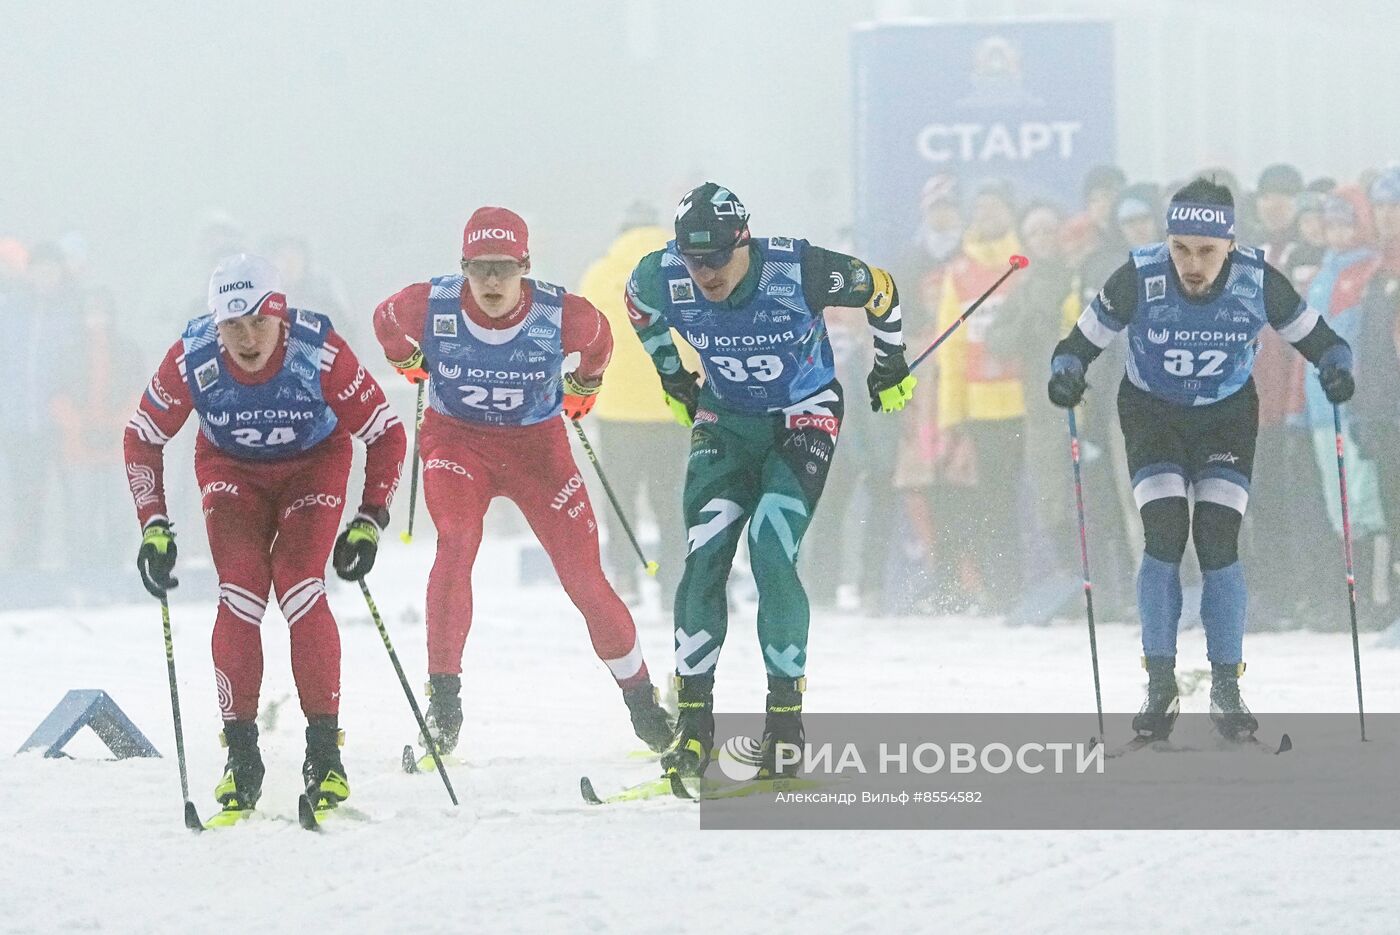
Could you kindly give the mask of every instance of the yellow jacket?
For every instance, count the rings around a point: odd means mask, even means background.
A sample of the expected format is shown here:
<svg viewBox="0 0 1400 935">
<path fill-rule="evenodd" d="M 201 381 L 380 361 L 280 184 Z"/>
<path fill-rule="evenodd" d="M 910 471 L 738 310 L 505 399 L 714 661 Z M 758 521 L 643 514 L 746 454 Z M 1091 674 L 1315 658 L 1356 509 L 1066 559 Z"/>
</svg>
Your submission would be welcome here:
<svg viewBox="0 0 1400 935">
<path fill-rule="evenodd" d="M 650 226 L 629 229 L 621 234 L 611 245 L 604 256 L 597 260 L 585 271 L 577 291 L 595 305 L 608 320 L 613 336 L 613 353 L 593 412 L 599 419 L 632 422 L 672 422 L 671 413 L 663 401 L 663 394 L 653 362 L 636 336 L 627 314 L 624 295 L 627 282 L 634 268 L 646 254 L 665 247 L 671 235 L 661 227 Z M 677 337 L 676 342 L 685 365 L 693 371 L 698 367 L 694 352 Z"/>
<path fill-rule="evenodd" d="M 1025 416 L 1024 398 L 1019 372 L 1014 365 L 998 359 L 987 350 L 984 339 L 987 327 L 1005 296 L 1016 284 L 1012 279 L 999 288 L 935 353 L 939 372 L 938 395 L 940 427 L 949 428 L 967 421 L 985 421 L 1017 418 Z M 1021 251 L 1015 233 L 994 241 L 966 240 L 961 255 L 952 262 L 946 275 L 938 313 L 938 326 L 940 333 L 957 319 L 969 304 L 1005 270 L 1010 256 Z"/>
</svg>

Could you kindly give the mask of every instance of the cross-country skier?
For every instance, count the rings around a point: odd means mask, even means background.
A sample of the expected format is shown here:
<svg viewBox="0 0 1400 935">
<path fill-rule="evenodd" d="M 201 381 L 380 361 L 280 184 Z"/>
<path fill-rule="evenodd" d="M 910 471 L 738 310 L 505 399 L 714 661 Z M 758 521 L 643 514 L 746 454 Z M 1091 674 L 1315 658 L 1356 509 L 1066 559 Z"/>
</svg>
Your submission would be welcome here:
<svg viewBox="0 0 1400 935">
<path fill-rule="evenodd" d="M 680 423 L 693 427 L 683 503 L 690 548 L 675 604 L 676 672 L 680 711 L 675 742 L 661 759 L 666 772 L 701 776 L 710 760 L 714 737 L 713 676 L 727 630 L 726 581 L 746 522 L 754 577 L 759 592 L 758 637 L 769 678 L 760 776 L 774 776 L 776 743 L 800 744 L 810 606 L 796 570 L 798 551 L 825 484 L 843 415 L 843 391 L 836 378 L 823 312 L 830 306 L 864 308 L 874 343 L 874 365 L 866 382 L 873 410 L 902 410 L 916 383 L 906 365 L 897 290 L 891 276 L 878 266 L 789 237 L 752 238 L 747 209 L 731 191 L 709 181 L 683 196 L 675 215 L 675 241 L 642 259 L 628 285 L 629 316 L 660 377 L 667 403 Z M 699 352 L 705 381 L 682 366 L 669 329 L 674 328 Z"/>
<path fill-rule="evenodd" d="M 1174 667 L 1182 595 L 1179 564 L 1191 533 L 1204 578 L 1200 609 L 1212 668 L 1211 715 L 1217 730 L 1230 739 L 1251 736 L 1258 726 L 1239 694 L 1247 592 L 1236 544 L 1247 501 L 1258 426 L 1258 398 L 1251 374 L 1260 330 L 1268 323 L 1316 367 L 1327 398 L 1334 404 L 1349 400 L 1354 390 L 1351 349 L 1299 296 L 1286 275 L 1264 261 L 1260 250 L 1236 244 L 1234 200 L 1228 188 L 1200 177 L 1174 194 L 1167 212 L 1167 241 L 1133 249 L 1053 352 L 1049 397 L 1058 407 L 1076 406 L 1086 389 L 1085 369 L 1119 333 L 1126 332 L 1130 351 L 1118 395 L 1118 407 L 1135 497 L 1144 527 L 1145 547 L 1137 584 L 1148 698 L 1132 724 L 1140 736 L 1162 739 L 1169 735 L 1179 709 Z M 1188 503 L 1188 489 L 1194 493 L 1194 512 Z"/>
<path fill-rule="evenodd" d="M 273 266 L 261 257 L 240 254 L 221 261 L 209 281 L 208 314 L 192 319 L 160 364 L 124 433 L 126 470 L 143 532 L 137 564 L 146 589 L 160 599 L 175 585 L 176 545 L 164 498 L 163 447 L 193 413 L 201 423 L 193 460 L 221 596 L 212 634 L 213 662 L 229 760 L 215 793 L 225 811 L 215 822 L 236 820 L 257 804 L 264 776 L 256 720 L 263 664 L 260 624 L 272 589 L 289 625 L 292 668 L 307 726 L 303 775 L 309 800 L 332 806 L 350 794 L 339 750 L 340 650 L 338 630 L 325 596 L 324 571 L 334 546 L 334 567 L 343 578 L 358 579 L 370 570 L 404 458 L 407 436 L 379 387 L 323 314 L 288 308 Z M 364 489 L 354 517 L 337 538 L 351 462 L 352 433 L 368 447 Z"/>
<path fill-rule="evenodd" d="M 566 593 L 583 614 L 594 649 L 621 688 L 636 735 L 656 751 L 663 749 L 673 736 L 669 719 L 657 703 L 631 614 L 606 579 L 601 566 L 596 520 L 560 414 L 578 420 L 591 410 L 611 354 L 612 336 L 605 317 L 586 300 L 549 283 L 525 277 L 531 268 L 526 222 L 504 207 L 482 207 L 465 225 L 460 275 L 447 275 L 409 286 L 378 305 L 374 317 L 375 332 L 390 362 L 413 383 L 427 379 L 429 405 L 419 432 L 425 500 L 439 537 L 427 594 L 429 696 L 428 723 L 443 753 L 455 749 L 463 719 L 460 696 L 462 654 L 473 614 L 471 572 L 483 533 L 483 517 L 493 497 L 507 497 L 518 506 L 551 559 Z"/>
</svg>

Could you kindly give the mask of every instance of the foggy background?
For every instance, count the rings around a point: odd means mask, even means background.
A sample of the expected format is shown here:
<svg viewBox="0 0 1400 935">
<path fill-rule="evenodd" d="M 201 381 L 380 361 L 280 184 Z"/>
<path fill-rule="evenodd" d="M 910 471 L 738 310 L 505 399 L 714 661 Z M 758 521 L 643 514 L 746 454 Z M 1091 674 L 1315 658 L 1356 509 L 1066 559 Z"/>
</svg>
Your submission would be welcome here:
<svg viewBox="0 0 1400 935">
<path fill-rule="evenodd" d="M 508 204 L 530 222 L 536 275 L 571 285 L 614 232 L 627 202 L 654 199 L 665 214 L 685 190 L 710 176 L 738 191 L 754 215 L 755 233 L 786 232 L 828 242 L 851 215 L 849 29 L 860 22 L 894 18 L 1098 17 L 1115 21 L 1120 164 L 1131 178 L 1169 179 L 1203 165 L 1226 164 L 1246 179 L 1277 160 L 1344 177 L 1400 155 L 1400 26 L 1389 3 L 1358 0 L 1321 5 L 1301 0 L 1134 2 L 959 1 L 654 3 L 637 0 L 483 3 L 26 3 L 3 0 L 0 17 L 0 230 L 32 242 L 79 230 L 89 240 L 91 268 L 123 296 L 123 313 L 165 327 L 172 341 L 183 318 L 163 310 L 202 295 L 208 270 L 190 245 L 210 212 L 223 211 L 257 237 L 304 234 L 321 265 L 335 272 L 362 313 L 403 284 L 454 269 L 464 219 L 481 203 Z"/>
<path fill-rule="evenodd" d="M 368 322 L 374 305 L 408 283 L 456 270 L 463 222 L 480 204 L 505 204 L 529 221 L 535 276 L 575 288 L 586 266 L 609 247 L 630 203 L 650 202 L 666 226 L 679 195 L 709 177 L 736 190 L 752 212 L 755 234 L 792 234 L 839 248 L 853 218 L 852 30 L 861 24 L 923 18 L 947 22 L 1090 18 L 1114 23 L 1116 161 L 1128 179 L 1164 182 L 1206 166 L 1226 166 L 1249 188 L 1265 166 L 1282 161 L 1345 182 L 1400 157 L 1400 26 L 1389 3 L 1355 0 L 1321 5 L 1301 0 L 1112 2 L 1108 0 L 864 0 L 672 3 L 619 0 L 487 3 L 25 3 L 0 0 L 0 240 L 60 243 L 83 289 L 107 293 L 119 343 L 109 397 L 114 420 L 100 440 L 113 445 L 160 357 L 202 307 L 209 271 L 226 247 L 271 252 L 284 238 L 302 239 L 338 310 L 290 290 L 292 302 L 327 310 L 409 420 L 412 393 L 383 363 Z M 67 479 L 60 445 L 39 434 L 11 436 L 8 465 L 33 464 L 50 474 L 44 508 L 0 497 L 0 607 L 46 600 L 109 565 L 123 597 L 142 597 L 132 565 L 139 538 L 118 455 L 81 484 Z M 167 450 L 166 486 L 180 534 L 182 567 L 207 561 L 189 457 L 196 429 L 189 424 Z M 13 380 L 63 382 L 79 368 L 12 329 Z M 39 560 L 50 585 L 11 570 L 16 557 Z M 7 417 L 34 416 L 28 405 L 6 396 Z M 393 528 L 403 526 L 407 469 Z M 0 463 L 0 485 L 15 482 Z"/>
</svg>

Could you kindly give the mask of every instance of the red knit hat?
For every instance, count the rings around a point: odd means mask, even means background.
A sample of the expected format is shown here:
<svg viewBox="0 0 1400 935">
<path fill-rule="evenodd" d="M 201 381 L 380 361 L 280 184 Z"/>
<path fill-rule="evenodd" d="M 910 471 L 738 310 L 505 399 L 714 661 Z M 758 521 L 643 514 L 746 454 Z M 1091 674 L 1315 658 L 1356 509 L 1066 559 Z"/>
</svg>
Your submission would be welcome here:
<svg viewBox="0 0 1400 935">
<path fill-rule="evenodd" d="M 484 255 L 506 255 L 523 262 L 529 258 L 527 225 L 521 217 L 510 210 L 500 207 L 482 207 L 474 212 L 464 229 L 462 255 L 465 260 Z"/>
</svg>

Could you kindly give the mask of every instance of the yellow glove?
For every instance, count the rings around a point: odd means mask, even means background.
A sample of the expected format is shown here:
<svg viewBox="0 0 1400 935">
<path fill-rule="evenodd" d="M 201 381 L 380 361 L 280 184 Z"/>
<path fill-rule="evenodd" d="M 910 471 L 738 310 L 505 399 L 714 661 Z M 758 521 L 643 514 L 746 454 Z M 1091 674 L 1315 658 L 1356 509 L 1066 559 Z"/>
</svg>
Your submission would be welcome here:
<svg viewBox="0 0 1400 935">
<path fill-rule="evenodd" d="M 698 376 L 682 367 L 676 374 L 661 377 L 665 402 L 679 424 L 688 428 L 693 425 L 698 401 Z"/>
<path fill-rule="evenodd" d="M 877 360 L 866 380 L 871 402 L 871 409 L 875 412 L 889 412 L 902 410 L 911 398 L 918 379 L 911 375 L 902 353 L 893 353 Z"/>
</svg>

